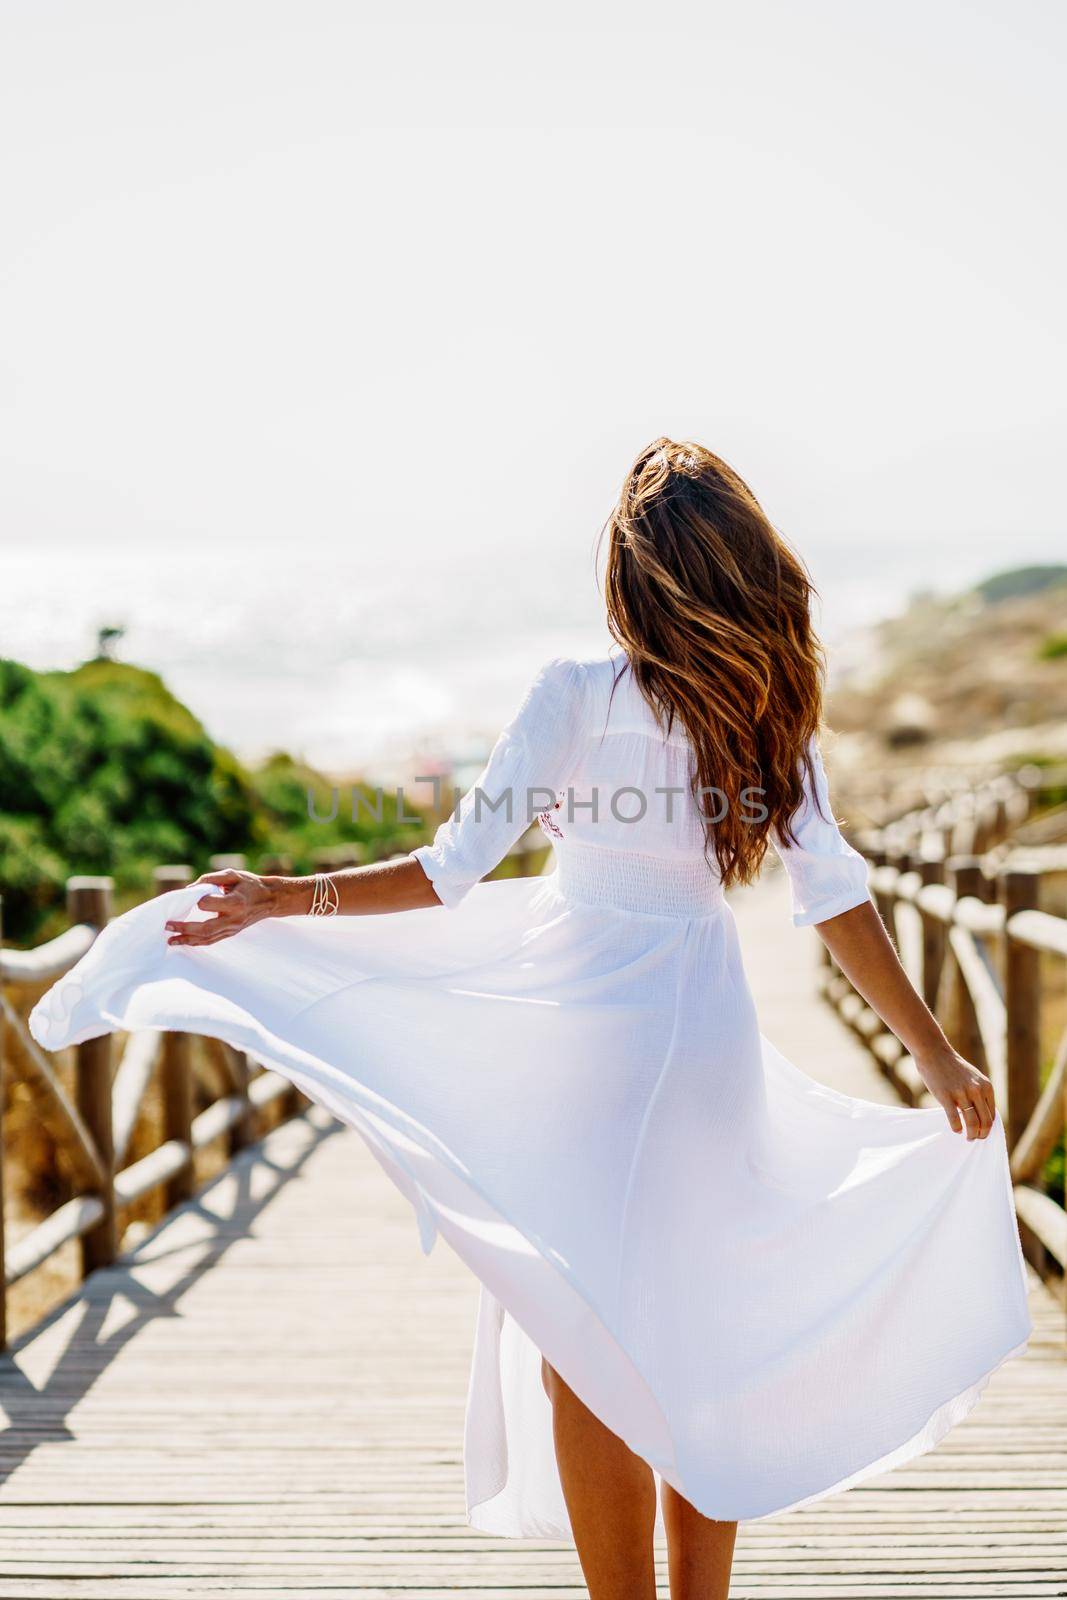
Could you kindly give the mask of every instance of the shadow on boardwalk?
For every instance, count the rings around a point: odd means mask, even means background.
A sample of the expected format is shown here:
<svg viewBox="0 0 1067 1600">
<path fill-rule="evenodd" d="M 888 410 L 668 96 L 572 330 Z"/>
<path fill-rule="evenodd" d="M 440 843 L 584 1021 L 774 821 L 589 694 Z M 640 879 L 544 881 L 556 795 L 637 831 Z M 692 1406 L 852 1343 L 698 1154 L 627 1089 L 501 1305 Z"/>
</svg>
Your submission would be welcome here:
<svg viewBox="0 0 1067 1600">
<path fill-rule="evenodd" d="M 0 1356 L 0 1403 L 5 1423 L 0 1439 L 0 1487 L 39 1445 L 57 1445 L 74 1437 L 66 1425 L 67 1415 L 85 1399 L 92 1387 L 153 1320 L 182 1317 L 181 1302 L 200 1279 L 217 1267 L 238 1240 L 248 1236 L 259 1218 L 285 1185 L 295 1180 L 321 1141 L 342 1130 L 326 1119 L 316 1123 L 302 1117 L 303 1138 L 274 1154 L 270 1141 L 239 1153 L 224 1171 L 176 1213 L 165 1218 L 133 1248 L 124 1252 L 112 1267 L 96 1271 L 84 1285 Z"/>
</svg>

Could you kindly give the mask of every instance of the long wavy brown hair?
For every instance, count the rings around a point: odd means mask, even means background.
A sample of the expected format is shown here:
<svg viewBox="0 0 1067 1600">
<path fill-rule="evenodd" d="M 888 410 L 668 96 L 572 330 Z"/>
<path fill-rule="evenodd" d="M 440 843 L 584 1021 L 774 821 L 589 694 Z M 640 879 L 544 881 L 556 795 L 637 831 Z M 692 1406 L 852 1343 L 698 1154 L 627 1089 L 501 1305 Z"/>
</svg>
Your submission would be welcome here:
<svg viewBox="0 0 1067 1600">
<path fill-rule="evenodd" d="M 750 489 L 732 468 L 706 448 L 661 437 L 641 452 L 626 478 L 616 506 L 601 533 L 609 536 L 604 592 L 610 633 L 625 651 L 637 685 L 668 733 L 676 722 L 684 731 L 695 755 L 694 792 L 706 821 L 707 840 L 725 885 L 750 882 L 759 871 L 773 829 L 787 842 L 793 839 L 791 821 L 802 799 L 804 770 L 811 774 L 809 740 L 819 732 L 825 659 L 809 618 L 813 586 L 802 562 L 770 522 Z"/>
</svg>

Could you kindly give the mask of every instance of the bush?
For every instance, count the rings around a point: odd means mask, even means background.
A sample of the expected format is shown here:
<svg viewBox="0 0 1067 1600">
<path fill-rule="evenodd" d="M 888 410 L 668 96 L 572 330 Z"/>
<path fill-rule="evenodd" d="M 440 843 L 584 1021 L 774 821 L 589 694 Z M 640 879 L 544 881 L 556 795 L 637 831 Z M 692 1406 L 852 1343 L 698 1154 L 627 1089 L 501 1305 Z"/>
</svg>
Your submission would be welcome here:
<svg viewBox="0 0 1067 1600">
<path fill-rule="evenodd" d="M 315 823 L 308 817 L 307 788 L 319 795 L 319 815 L 329 814 L 329 790 L 323 776 L 279 754 L 259 772 L 248 772 L 230 751 L 214 743 L 198 720 L 152 672 L 101 658 L 68 672 L 36 673 L 16 662 L 0 659 L 0 890 L 4 897 L 4 933 L 22 943 L 48 935 L 50 920 L 59 926 L 67 876 L 77 872 L 113 875 L 119 900 L 139 898 L 150 889 L 152 867 L 167 862 L 187 862 L 199 872 L 215 853 L 245 853 L 253 866 L 266 855 L 290 855 L 296 871 L 309 869 L 316 850 L 350 841 L 372 855 L 408 847 L 422 835 L 422 826 L 397 823 L 395 802 L 386 802 L 380 824 L 363 814 L 354 825 L 343 804 L 335 823 Z"/>
<path fill-rule="evenodd" d="M 1040 644 L 1037 653 L 1040 660 L 1055 660 L 1067 657 L 1067 633 L 1061 632 L 1047 636 Z"/>
<path fill-rule="evenodd" d="M 406 798 L 403 819 L 399 815 L 395 794 L 384 793 L 381 797 L 364 784 L 354 785 L 357 797 L 354 821 L 352 785 L 334 789 L 320 773 L 280 752 L 251 774 L 251 780 L 269 834 L 271 854 L 286 857 L 295 872 L 311 871 L 330 855 L 353 854 L 362 859 L 375 859 L 416 845 L 426 832 L 423 818 L 414 823 L 407 820 L 413 813 Z M 341 851 L 342 846 L 353 846 L 350 852 Z"/>
</svg>

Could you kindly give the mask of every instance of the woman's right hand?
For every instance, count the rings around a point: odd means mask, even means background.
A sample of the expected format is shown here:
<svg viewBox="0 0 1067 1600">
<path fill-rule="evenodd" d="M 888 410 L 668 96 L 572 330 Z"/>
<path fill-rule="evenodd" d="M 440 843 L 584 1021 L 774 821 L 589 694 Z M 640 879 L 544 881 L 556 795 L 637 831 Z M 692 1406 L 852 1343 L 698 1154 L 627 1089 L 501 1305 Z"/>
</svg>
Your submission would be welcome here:
<svg viewBox="0 0 1067 1600">
<path fill-rule="evenodd" d="M 223 892 L 206 894 L 197 903 L 197 910 L 213 913 L 206 920 L 170 921 L 165 924 L 168 945 L 196 947 L 217 943 L 276 913 L 276 896 L 273 887 L 264 879 L 251 872 L 231 868 L 204 874 L 196 880 L 196 884 L 217 885 Z"/>
</svg>

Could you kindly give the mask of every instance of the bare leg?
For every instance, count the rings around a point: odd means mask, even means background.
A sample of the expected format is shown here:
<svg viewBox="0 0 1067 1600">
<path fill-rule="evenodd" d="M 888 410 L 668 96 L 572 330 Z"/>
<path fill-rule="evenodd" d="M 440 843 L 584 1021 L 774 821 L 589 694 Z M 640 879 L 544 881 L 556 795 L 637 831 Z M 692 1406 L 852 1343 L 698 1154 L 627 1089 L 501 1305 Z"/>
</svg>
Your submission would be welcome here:
<svg viewBox="0 0 1067 1600">
<path fill-rule="evenodd" d="M 549 1364 L 542 1360 L 542 1380 L 552 1404 L 554 1442 L 562 1487 L 590 1600 L 656 1600 L 653 1534 L 656 1510 L 656 1487 L 652 1470 L 586 1407 Z"/>
<path fill-rule="evenodd" d="M 671 1486 L 662 1482 L 661 1493 L 665 1530 L 667 1535 L 669 1576 L 671 1600 L 727 1600 L 737 1523 L 715 1521 L 703 1516 Z"/>
</svg>

